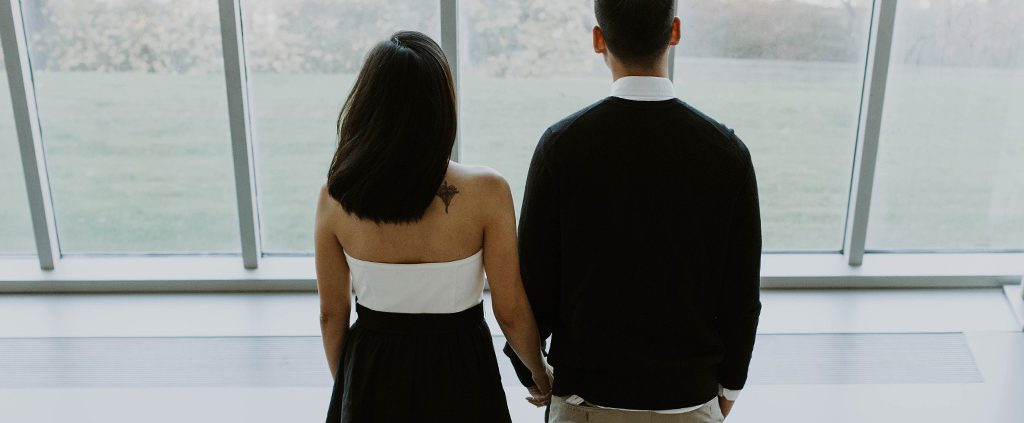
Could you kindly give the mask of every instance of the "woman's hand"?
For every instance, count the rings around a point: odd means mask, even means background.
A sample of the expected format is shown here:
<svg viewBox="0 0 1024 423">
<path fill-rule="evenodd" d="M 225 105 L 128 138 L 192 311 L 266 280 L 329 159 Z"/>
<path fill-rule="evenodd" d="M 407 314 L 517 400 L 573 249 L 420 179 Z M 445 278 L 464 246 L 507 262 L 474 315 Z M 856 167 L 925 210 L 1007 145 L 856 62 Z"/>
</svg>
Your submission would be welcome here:
<svg viewBox="0 0 1024 423">
<path fill-rule="evenodd" d="M 535 386 L 528 388 L 531 395 L 525 399 L 536 407 L 542 407 L 550 404 L 551 388 L 553 381 L 553 373 L 552 368 L 545 363 L 545 368 L 544 372 L 533 372 L 532 377 Z"/>
</svg>

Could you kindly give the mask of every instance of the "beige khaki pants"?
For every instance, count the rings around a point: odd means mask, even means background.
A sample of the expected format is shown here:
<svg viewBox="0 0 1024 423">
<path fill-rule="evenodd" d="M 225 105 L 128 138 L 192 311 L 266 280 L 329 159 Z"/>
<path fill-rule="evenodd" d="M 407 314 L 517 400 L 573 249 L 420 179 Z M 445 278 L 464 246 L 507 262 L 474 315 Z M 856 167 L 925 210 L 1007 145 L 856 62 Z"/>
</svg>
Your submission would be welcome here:
<svg viewBox="0 0 1024 423">
<path fill-rule="evenodd" d="M 567 403 L 563 397 L 552 396 L 548 423 L 673 423 L 720 423 L 724 421 L 724 417 L 720 409 L 717 398 L 697 409 L 685 413 L 673 414 L 663 414 L 647 411 L 629 411 L 609 409 L 585 405 L 575 405 Z"/>
</svg>

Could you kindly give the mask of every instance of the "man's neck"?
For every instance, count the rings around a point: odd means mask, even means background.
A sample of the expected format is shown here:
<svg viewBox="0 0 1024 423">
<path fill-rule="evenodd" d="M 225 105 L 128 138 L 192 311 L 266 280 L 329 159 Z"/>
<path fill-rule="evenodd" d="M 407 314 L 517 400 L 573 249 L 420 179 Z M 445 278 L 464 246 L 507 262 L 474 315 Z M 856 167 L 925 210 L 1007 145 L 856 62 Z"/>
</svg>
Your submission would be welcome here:
<svg viewBox="0 0 1024 423">
<path fill-rule="evenodd" d="M 618 66 L 612 66 L 611 68 L 613 80 L 617 80 L 624 77 L 636 76 L 639 77 L 655 77 L 668 78 L 669 76 L 668 65 L 663 65 L 651 68 L 634 68 Z"/>
</svg>

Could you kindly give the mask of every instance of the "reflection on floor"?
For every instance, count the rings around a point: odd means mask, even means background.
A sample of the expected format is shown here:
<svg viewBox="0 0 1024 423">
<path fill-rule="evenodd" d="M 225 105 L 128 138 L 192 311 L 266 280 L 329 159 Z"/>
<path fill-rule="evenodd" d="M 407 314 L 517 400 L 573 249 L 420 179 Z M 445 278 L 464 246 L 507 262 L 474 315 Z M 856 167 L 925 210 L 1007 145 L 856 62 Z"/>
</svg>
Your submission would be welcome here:
<svg viewBox="0 0 1024 423">
<path fill-rule="evenodd" d="M 290 422 L 321 421 L 329 394 L 329 378 L 320 354 L 316 314 L 317 300 L 313 294 L 238 294 L 106 295 L 0 295 L 0 422 Z M 1024 422 L 1019 402 L 1024 396 L 1024 337 L 1000 289 L 966 290 L 770 291 L 764 293 L 764 312 L 750 380 L 729 421 L 766 422 L 924 421 Z M 542 421 L 542 411 L 529 406 L 505 359 L 498 357 L 515 422 Z M 495 333 L 496 348 L 504 342 L 499 331 Z"/>
</svg>

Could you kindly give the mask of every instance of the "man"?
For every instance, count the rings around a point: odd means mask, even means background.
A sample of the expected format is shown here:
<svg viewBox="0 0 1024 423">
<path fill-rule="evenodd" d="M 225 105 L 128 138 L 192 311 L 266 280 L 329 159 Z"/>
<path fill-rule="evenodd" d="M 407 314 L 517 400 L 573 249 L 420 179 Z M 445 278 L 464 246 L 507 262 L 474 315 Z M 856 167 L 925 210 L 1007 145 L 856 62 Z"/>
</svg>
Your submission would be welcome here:
<svg viewBox="0 0 1024 423">
<path fill-rule="evenodd" d="M 520 256 L 523 280 L 543 339 L 552 336 L 549 361 L 555 370 L 550 413 L 551 422 L 639 421 L 700 422 L 724 420 L 745 382 L 759 315 L 760 223 L 756 179 L 748 150 L 732 131 L 678 99 L 668 75 L 669 47 L 680 41 L 680 20 L 674 16 L 673 0 L 595 0 L 598 26 L 593 29 L 594 50 L 603 56 L 614 77 L 611 96 L 576 113 L 549 128 L 537 146 L 528 176 L 520 224 Z M 532 388 L 531 375 L 506 345 L 521 382 Z"/>
</svg>

